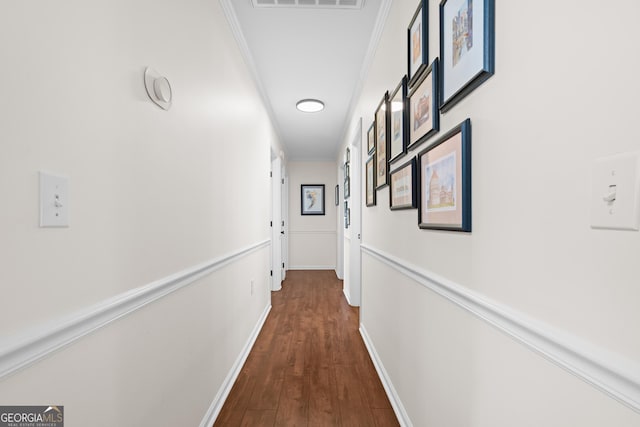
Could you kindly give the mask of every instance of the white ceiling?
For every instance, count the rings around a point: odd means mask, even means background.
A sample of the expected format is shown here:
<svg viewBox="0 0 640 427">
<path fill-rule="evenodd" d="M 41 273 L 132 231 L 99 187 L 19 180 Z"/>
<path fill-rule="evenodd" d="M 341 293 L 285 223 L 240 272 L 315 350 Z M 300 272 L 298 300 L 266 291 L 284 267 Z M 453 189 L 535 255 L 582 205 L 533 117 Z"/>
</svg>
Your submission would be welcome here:
<svg viewBox="0 0 640 427">
<path fill-rule="evenodd" d="M 364 74 L 371 60 L 374 48 L 383 24 L 381 5 L 390 0 L 361 0 L 361 9 L 330 6 L 331 0 L 317 0 L 324 7 L 308 6 L 301 3 L 316 4 L 316 0 L 273 0 L 271 7 L 254 7 L 252 0 L 221 0 L 240 47 L 253 73 L 289 160 L 334 160 L 342 143 L 355 97 L 359 95 Z M 302 113 L 295 108 L 296 102 L 305 98 L 322 99 L 326 107 L 321 113 Z M 277 5 L 286 2 L 293 3 L 287 7 Z"/>
</svg>

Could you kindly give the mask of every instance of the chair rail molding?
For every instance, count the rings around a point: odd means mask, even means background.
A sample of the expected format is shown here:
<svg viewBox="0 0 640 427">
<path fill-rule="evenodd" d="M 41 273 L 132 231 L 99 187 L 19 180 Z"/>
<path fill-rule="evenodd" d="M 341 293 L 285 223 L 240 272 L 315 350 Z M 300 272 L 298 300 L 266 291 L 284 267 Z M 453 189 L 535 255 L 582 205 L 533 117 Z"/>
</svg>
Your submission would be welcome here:
<svg viewBox="0 0 640 427">
<path fill-rule="evenodd" d="M 116 320 L 129 314 L 160 298 L 164 297 L 193 283 L 199 279 L 223 267 L 271 244 L 270 240 L 265 240 L 186 269 L 161 279 L 110 298 L 65 317 L 52 321 L 11 338 L 0 340 L 0 379 L 5 377 L 42 359 L 48 355 L 101 328 Z"/>
<path fill-rule="evenodd" d="M 547 359 L 640 414 L 640 365 L 635 362 L 586 341 L 565 331 L 540 321 L 518 311 L 491 300 L 452 281 L 371 246 L 363 244 L 361 248 L 364 253 L 385 264 L 478 317 Z"/>
</svg>

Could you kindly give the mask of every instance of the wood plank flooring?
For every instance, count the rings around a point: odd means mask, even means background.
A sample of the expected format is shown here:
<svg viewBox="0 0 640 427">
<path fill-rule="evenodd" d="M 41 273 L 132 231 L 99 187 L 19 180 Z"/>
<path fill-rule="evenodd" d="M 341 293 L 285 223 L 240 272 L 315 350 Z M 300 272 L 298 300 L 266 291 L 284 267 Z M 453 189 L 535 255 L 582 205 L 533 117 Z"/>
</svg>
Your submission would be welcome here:
<svg viewBox="0 0 640 427">
<path fill-rule="evenodd" d="M 280 292 L 272 292 L 272 309 L 216 421 L 214 426 L 316 426 L 320 427 L 341 426 L 387 427 L 399 425 L 358 331 L 358 309 L 348 305 L 342 292 L 342 284 L 333 271 L 289 271 Z"/>
</svg>

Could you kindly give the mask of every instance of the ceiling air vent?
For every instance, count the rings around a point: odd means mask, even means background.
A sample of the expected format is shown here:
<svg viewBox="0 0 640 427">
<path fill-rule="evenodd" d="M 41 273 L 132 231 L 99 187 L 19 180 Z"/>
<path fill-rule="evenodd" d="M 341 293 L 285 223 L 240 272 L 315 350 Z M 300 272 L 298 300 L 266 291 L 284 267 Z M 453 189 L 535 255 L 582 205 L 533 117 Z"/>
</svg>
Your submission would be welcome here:
<svg viewBox="0 0 640 427">
<path fill-rule="evenodd" d="M 277 7 L 300 8 L 324 8 L 347 9 L 361 9 L 365 0 L 251 0 L 254 7 L 257 8 L 263 8 L 267 7 L 272 8 Z"/>
</svg>

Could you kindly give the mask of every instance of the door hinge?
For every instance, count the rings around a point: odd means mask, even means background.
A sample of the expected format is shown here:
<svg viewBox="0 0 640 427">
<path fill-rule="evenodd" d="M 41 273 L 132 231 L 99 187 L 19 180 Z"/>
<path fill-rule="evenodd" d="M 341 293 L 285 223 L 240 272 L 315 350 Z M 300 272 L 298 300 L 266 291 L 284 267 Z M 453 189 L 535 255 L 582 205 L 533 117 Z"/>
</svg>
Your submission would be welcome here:
<svg viewBox="0 0 640 427">
<path fill-rule="evenodd" d="M 285 182 L 284 178 L 282 178 L 281 181 L 282 184 L 286 183 Z"/>
<path fill-rule="evenodd" d="M 270 270 L 270 276 L 273 276 L 273 270 Z"/>
<path fill-rule="evenodd" d="M 285 268 L 285 264 L 283 262 L 282 264 L 282 268 L 284 269 Z"/>
<path fill-rule="evenodd" d="M 283 219 L 282 224 L 283 228 L 284 227 L 285 223 Z"/>
<path fill-rule="evenodd" d="M 273 176 L 272 172 L 270 170 L 270 174 L 269 175 L 271 179 Z"/>
<path fill-rule="evenodd" d="M 270 221 L 270 227 L 273 227 L 273 221 Z"/>
</svg>

